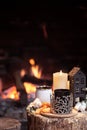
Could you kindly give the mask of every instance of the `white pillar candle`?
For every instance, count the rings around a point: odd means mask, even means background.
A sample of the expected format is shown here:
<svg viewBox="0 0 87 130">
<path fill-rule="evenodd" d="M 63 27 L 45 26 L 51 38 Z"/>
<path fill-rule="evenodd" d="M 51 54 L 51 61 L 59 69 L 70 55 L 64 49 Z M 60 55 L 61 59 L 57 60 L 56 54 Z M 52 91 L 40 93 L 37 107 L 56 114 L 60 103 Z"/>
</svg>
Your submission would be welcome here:
<svg viewBox="0 0 87 130">
<path fill-rule="evenodd" d="M 70 89 L 70 81 L 68 79 L 67 84 L 67 89 Z"/>
<path fill-rule="evenodd" d="M 63 73 L 62 71 L 54 73 L 53 74 L 53 90 L 58 89 L 67 89 L 67 88 L 68 74 L 67 73 Z"/>
</svg>

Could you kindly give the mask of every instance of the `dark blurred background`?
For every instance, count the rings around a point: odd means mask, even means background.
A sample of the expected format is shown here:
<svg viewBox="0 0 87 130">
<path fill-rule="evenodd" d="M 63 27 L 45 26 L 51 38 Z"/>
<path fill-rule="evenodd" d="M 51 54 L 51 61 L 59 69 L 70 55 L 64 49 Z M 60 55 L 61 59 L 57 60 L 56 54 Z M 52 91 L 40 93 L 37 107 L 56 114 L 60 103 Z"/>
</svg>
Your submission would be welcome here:
<svg viewBox="0 0 87 130">
<path fill-rule="evenodd" d="M 53 4 L 53 2 L 49 3 L 42 2 L 42 3 L 32 2 L 32 4 L 27 2 L 13 3 L 15 2 L 7 3 L 9 2 L 4 2 L 0 4 L 0 64 L 1 62 L 0 69 L 2 74 L 5 68 L 7 72 L 10 72 L 16 65 L 16 69 L 19 69 L 21 67 L 25 67 L 27 66 L 27 62 L 29 58 L 34 58 L 39 65 L 43 68 L 43 72 L 45 76 L 48 72 L 52 77 L 52 73 L 61 69 L 64 71 L 68 72 L 75 66 L 79 66 L 87 75 L 87 6 L 85 1 L 73 1 L 69 2 L 65 1 L 66 2 L 57 3 Z"/>
</svg>

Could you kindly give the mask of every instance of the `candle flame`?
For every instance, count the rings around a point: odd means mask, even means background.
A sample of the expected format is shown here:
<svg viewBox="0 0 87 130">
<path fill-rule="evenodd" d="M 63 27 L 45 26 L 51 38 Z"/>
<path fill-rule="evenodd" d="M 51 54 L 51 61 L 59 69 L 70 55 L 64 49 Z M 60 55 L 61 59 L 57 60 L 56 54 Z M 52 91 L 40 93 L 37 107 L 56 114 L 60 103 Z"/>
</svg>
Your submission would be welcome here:
<svg viewBox="0 0 87 130">
<path fill-rule="evenodd" d="M 60 75 L 62 75 L 62 70 L 60 70 Z"/>
</svg>

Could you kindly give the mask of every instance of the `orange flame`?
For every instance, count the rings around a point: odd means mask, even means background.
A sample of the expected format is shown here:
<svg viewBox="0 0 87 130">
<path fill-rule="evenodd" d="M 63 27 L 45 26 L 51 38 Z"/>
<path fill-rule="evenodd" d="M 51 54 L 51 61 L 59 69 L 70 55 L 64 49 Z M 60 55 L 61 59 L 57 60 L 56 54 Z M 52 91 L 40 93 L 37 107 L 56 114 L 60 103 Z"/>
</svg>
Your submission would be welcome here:
<svg viewBox="0 0 87 130">
<path fill-rule="evenodd" d="M 4 99 L 11 98 L 9 99 L 19 100 L 19 92 L 17 92 L 16 87 L 17 86 L 14 86 L 8 89 L 3 92 L 2 97 Z"/>
<path fill-rule="evenodd" d="M 26 72 L 23 68 L 20 72 L 21 77 L 23 77 L 26 73 Z"/>
<path fill-rule="evenodd" d="M 32 57 L 30 60 L 29 58 L 29 62 L 31 65 L 35 65 L 35 61 Z"/>
<path fill-rule="evenodd" d="M 34 65 L 36 66 L 32 66 L 31 69 L 34 76 L 39 79 L 41 78 L 41 70 L 40 70 L 38 65 Z"/>
<path fill-rule="evenodd" d="M 41 74 L 42 72 L 38 65 L 35 65 L 35 60 L 34 59 L 30 59 L 29 62 L 31 65 L 31 71 L 32 75 L 36 76 L 35 77 L 40 79 L 41 78 Z"/>
<path fill-rule="evenodd" d="M 13 87 L 9 88 L 2 93 L 2 98 L 4 99 L 11 98 L 9 99 L 19 100 L 19 94 L 21 93 L 17 92 L 16 86 L 11 86 Z M 35 64 L 35 60 L 34 59 L 30 59 L 29 62 L 31 66 L 31 71 L 32 75 L 33 75 L 37 78 L 41 78 L 41 70 L 39 66 Z M 28 94 L 37 92 L 36 91 L 36 85 L 31 83 L 25 82 L 23 84 L 27 93 Z M 23 77 L 26 73 L 26 72 L 23 68 L 20 72 L 21 77 Z"/>
<path fill-rule="evenodd" d="M 38 65 L 35 64 L 35 60 L 32 58 L 28 60 L 30 61 L 29 62 L 31 66 L 31 74 L 37 78 L 41 78 L 41 72 L 42 72 Z M 24 86 L 27 93 L 27 94 L 31 93 L 35 93 L 36 91 L 36 85 L 28 82 L 24 82 Z"/>
<path fill-rule="evenodd" d="M 26 82 L 24 82 L 24 86 L 26 91 L 28 94 L 31 93 L 35 93 L 36 91 L 36 86 L 34 84 Z"/>
</svg>

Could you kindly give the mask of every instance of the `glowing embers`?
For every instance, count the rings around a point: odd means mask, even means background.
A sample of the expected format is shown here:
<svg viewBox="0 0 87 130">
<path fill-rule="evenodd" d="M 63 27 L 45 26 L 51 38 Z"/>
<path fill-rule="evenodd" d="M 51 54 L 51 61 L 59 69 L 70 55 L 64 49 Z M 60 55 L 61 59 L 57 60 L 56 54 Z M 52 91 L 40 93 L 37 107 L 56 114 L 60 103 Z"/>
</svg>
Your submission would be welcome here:
<svg viewBox="0 0 87 130">
<path fill-rule="evenodd" d="M 1 96 L 3 99 L 8 99 L 6 98 L 17 100 L 19 100 L 19 93 L 16 88 L 16 86 L 13 86 L 9 88 L 4 91 L 3 92 Z"/>
</svg>

